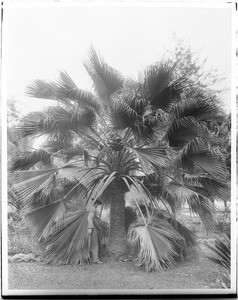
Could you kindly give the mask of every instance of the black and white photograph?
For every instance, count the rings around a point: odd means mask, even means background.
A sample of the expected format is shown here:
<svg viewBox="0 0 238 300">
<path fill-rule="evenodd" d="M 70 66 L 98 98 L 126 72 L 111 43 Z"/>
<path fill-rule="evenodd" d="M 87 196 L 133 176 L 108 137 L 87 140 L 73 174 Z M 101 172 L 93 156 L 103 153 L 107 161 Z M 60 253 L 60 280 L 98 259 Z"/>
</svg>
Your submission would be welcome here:
<svg viewBox="0 0 238 300">
<path fill-rule="evenodd" d="M 237 66 L 236 59 L 237 35 L 235 20 L 237 16 L 236 4 L 231 2 L 153 1 L 10 1 L 2 3 L 2 89 L 1 118 L 2 139 L 1 143 L 2 221 L 2 297 L 14 296 L 41 297 L 71 297 L 156 296 L 236 296 L 236 129 Z"/>
</svg>

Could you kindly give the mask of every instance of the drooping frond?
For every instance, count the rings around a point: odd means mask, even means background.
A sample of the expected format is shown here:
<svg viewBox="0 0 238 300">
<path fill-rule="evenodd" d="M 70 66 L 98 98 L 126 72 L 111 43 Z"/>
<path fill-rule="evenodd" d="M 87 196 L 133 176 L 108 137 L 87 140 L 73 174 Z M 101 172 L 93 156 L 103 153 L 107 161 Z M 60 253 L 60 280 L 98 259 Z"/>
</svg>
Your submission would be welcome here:
<svg viewBox="0 0 238 300">
<path fill-rule="evenodd" d="M 194 90 L 194 93 L 189 97 L 185 97 L 173 107 L 175 118 L 179 118 L 192 117 L 196 120 L 199 121 L 209 121 L 222 120 L 223 118 L 221 110 L 219 106 L 215 103 L 214 99 L 208 96 L 209 95 L 204 95 L 204 92 L 202 92 L 202 95 Z"/>
<path fill-rule="evenodd" d="M 204 188 L 190 185 L 185 185 L 181 183 L 177 182 L 173 182 L 171 181 L 168 185 L 167 189 L 177 198 L 181 201 L 186 201 L 190 208 L 193 213 L 198 214 L 201 219 L 206 227 L 210 230 L 215 225 L 214 214 L 216 210 L 214 205 L 213 204 L 207 197 L 209 196 Z"/>
<path fill-rule="evenodd" d="M 184 201 L 184 199 L 178 198 L 173 192 L 168 189 L 164 188 L 161 192 L 161 196 L 159 193 L 160 198 L 164 201 L 162 202 L 168 204 L 171 209 L 171 210 L 174 214 L 175 212 L 180 210 Z"/>
<path fill-rule="evenodd" d="M 96 93 L 97 91 L 98 95 L 105 99 L 106 98 L 110 95 L 117 91 L 119 88 L 123 86 L 124 79 L 120 72 L 110 66 L 98 55 L 93 47 L 91 47 L 89 51 L 88 60 L 88 61 L 84 63 L 84 65 L 88 73 L 93 81 L 96 88 Z"/>
<path fill-rule="evenodd" d="M 203 223 L 206 227 L 209 230 L 213 229 L 215 224 L 216 224 L 216 221 L 214 217 L 215 212 L 217 212 L 217 211 L 214 205 L 209 199 L 200 196 L 197 198 L 191 198 L 188 200 L 188 204 L 190 209 L 193 213 L 198 214 Z"/>
<path fill-rule="evenodd" d="M 217 200 L 228 201 L 229 201 L 231 192 L 229 183 L 224 182 L 226 183 L 217 180 L 204 174 L 185 174 L 184 176 L 184 180 L 186 184 L 193 185 L 198 185 L 203 187 L 210 195 L 212 197 Z"/>
<path fill-rule="evenodd" d="M 208 191 L 209 191 L 212 196 L 218 200 L 220 199 L 224 201 L 229 201 L 231 196 L 231 193 L 230 184 L 225 182 L 221 182 L 214 179 L 202 177 L 201 182 L 204 188 Z"/>
<path fill-rule="evenodd" d="M 161 219 L 157 219 L 153 216 L 148 220 L 148 224 L 146 226 L 143 222 L 139 221 L 130 228 L 128 234 L 128 239 L 134 246 L 138 254 L 139 264 L 145 266 L 146 270 L 151 271 L 160 271 L 164 268 L 172 268 L 176 264 L 176 260 L 180 260 L 180 255 L 181 247 L 184 242 L 184 240 L 180 234 L 167 222 L 165 218 Z"/>
<path fill-rule="evenodd" d="M 38 150 L 37 150 L 30 152 L 21 153 L 14 158 L 11 166 L 11 170 L 14 171 L 21 170 L 25 170 L 29 169 L 33 166 L 40 162 L 45 166 L 50 166 L 51 164 L 51 154 L 46 151 L 42 149 Z"/>
<path fill-rule="evenodd" d="M 85 209 L 84 211 L 68 212 L 63 220 L 57 223 L 46 241 L 46 249 L 44 257 L 46 263 L 51 264 L 68 264 L 66 263 L 75 264 L 89 262 L 90 260 L 90 254 L 88 242 L 88 223 L 87 219 L 88 213 Z"/>
<path fill-rule="evenodd" d="M 192 198 L 193 199 L 200 196 L 204 197 L 208 197 L 209 195 L 204 188 L 192 185 L 188 185 L 181 183 L 173 181 L 172 181 L 167 185 L 167 189 L 180 200 L 188 201 Z"/>
<path fill-rule="evenodd" d="M 230 239 L 228 236 L 224 235 L 223 238 L 217 239 L 216 238 L 215 243 L 213 246 L 208 244 L 206 246 L 214 252 L 215 256 L 207 256 L 210 260 L 222 266 L 228 270 L 229 271 L 230 271 L 231 265 L 231 250 Z"/>
<path fill-rule="evenodd" d="M 105 175 L 95 179 L 95 180 L 90 182 L 86 187 L 88 189 L 88 193 L 90 196 L 90 198 L 97 199 L 98 199 L 109 186 L 116 178 L 117 180 L 117 172 L 113 171 L 110 175 L 105 174 Z"/>
<path fill-rule="evenodd" d="M 212 177 L 220 179 L 228 179 L 228 174 L 225 162 L 223 158 L 219 153 L 215 153 L 210 150 L 207 142 L 199 137 L 188 142 L 188 144 L 182 149 L 181 156 L 182 166 L 191 170 L 193 169 L 194 164 L 198 166 L 212 176 Z"/>
<path fill-rule="evenodd" d="M 168 139 L 170 147 L 179 147 L 183 146 L 189 141 L 197 137 L 203 137 L 207 136 L 207 130 L 205 126 L 195 121 L 195 119 L 189 116 L 190 117 L 185 117 L 178 119 L 174 119 L 171 124 L 168 128 L 166 138 Z"/>
<path fill-rule="evenodd" d="M 180 222 L 177 220 L 176 219 L 167 217 L 166 219 L 177 232 L 184 238 L 185 246 L 183 250 L 184 251 L 184 255 L 187 255 L 188 253 L 192 253 L 196 252 L 198 245 L 196 238 L 196 235 L 186 227 Z"/>
</svg>

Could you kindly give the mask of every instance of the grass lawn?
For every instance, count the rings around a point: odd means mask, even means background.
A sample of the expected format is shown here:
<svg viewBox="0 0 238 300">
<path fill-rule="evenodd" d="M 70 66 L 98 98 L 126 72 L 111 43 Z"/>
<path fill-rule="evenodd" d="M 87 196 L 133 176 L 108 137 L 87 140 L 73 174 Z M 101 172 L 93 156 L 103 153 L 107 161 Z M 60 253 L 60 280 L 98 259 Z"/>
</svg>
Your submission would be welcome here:
<svg viewBox="0 0 238 300">
<path fill-rule="evenodd" d="M 77 289 L 81 290 L 88 289 L 203 289 L 210 288 L 211 283 L 215 283 L 219 273 L 219 267 L 207 259 L 205 255 L 206 251 L 205 246 L 201 245 L 201 250 L 196 257 L 190 257 L 185 262 L 181 263 L 175 268 L 171 270 L 165 270 L 159 273 L 153 272 L 149 273 L 140 268 L 134 266 L 133 262 L 107 261 L 102 265 L 83 265 L 47 266 L 40 262 L 22 263 L 9 263 L 9 289 L 40 289 L 49 290 L 72 289 Z"/>
</svg>

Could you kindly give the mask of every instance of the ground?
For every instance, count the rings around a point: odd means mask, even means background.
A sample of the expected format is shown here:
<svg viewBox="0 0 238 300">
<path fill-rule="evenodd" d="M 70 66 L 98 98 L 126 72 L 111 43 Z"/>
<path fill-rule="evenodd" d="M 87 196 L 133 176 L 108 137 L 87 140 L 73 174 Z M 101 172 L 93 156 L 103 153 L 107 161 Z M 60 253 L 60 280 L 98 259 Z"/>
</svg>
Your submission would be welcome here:
<svg viewBox="0 0 238 300">
<path fill-rule="evenodd" d="M 210 288 L 211 283 L 215 283 L 219 271 L 219 267 L 207 259 L 205 254 L 205 244 L 197 256 L 188 258 L 185 262 L 181 263 L 175 268 L 171 270 L 165 270 L 159 273 L 153 272 L 149 273 L 140 268 L 134 266 L 133 262 L 107 261 L 102 265 L 98 265 L 50 266 L 46 266 L 42 263 L 37 262 L 25 263 L 9 263 L 9 289 L 43 289 L 47 290 L 72 289 L 163 289 L 203 289 Z"/>
<path fill-rule="evenodd" d="M 206 242 L 212 244 L 217 234 L 206 232 L 199 218 L 193 216 L 183 215 L 181 219 L 185 219 L 188 227 L 195 232 L 198 238 L 200 248 L 197 255 L 191 255 L 183 262 L 179 264 L 172 270 L 165 270 L 159 273 L 153 272 L 148 273 L 140 267 L 136 267 L 132 261 L 123 262 L 119 261 L 113 261 L 108 258 L 104 259 L 104 265 L 75 265 L 53 266 L 45 265 L 41 262 L 21 262 L 9 263 L 9 289 L 20 289 L 27 290 L 31 289 L 44 290 L 76 289 L 80 290 L 99 289 L 149 289 L 204 289 L 215 288 L 215 283 L 224 270 L 223 268 L 212 262 L 207 257 L 208 254 L 213 255 L 206 246 Z"/>
</svg>

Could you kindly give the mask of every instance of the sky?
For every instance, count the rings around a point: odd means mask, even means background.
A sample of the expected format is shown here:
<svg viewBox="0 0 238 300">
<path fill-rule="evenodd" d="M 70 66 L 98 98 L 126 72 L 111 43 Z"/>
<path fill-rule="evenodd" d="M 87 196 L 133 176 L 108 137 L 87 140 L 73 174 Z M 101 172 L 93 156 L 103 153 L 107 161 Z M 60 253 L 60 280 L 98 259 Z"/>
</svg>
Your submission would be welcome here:
<svg viewBox="0 0 238 300">
<path fill-rule="evenodd" d="M 207 58 L 207 67 L 214 67 L 227 78 L 221 85 L 229 90 L 223 96 L 223 103 L 229 107 L 231 79 L 231 9 L 227 8 L 202 8 L 180 7 L 141 6 L 137 5 L 123 6 L 98 6 L 88 4 L 87 6 L 59 7 L 60 6 L 28 8 L 24 7 L 10 8 L 5 9 L 5 21 L 6 43 L 4 44 L 6 52 L 7 80 L 7 97 L 16 99 L 19 109 L 25 113 L 42 108 L 47 102 L 26 97 L 25 90 L 27 85 L 36 79 L 56 79 L 59 71 L 66 70 L 80 88 L 91 89 L 91 82 L 83 66 L 83 62 L 87 57 L 87 51 L 92 43 L 108 63 L 120 71 L 123 75 L 136 77 L 138 72 L 142 70 L 148 65 L 159 60 L 164 53 L 174 45 L 173 35 L 183 39 L 191 46 L 192 50 L 196 52 L 200 50 L 200 59 Z"/>
</svg>

